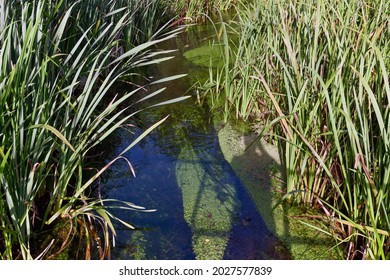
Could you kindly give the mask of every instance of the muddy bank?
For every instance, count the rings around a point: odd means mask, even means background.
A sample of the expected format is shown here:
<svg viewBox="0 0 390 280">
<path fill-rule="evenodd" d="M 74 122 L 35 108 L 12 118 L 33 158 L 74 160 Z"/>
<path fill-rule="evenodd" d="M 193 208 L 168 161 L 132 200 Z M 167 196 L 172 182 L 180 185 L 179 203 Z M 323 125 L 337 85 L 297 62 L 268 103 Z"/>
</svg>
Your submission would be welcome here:
<svg viewBox="0 0 390 280">
<path fill-rule="evenodd" d="M 303 209 L 298 209 L 285 205 L 281 205 L 272 210 L 278 202 L 283 184 L 283 175 L 280 171 L 282 169 L 278 151 L 276 147 L 262 141 L 258 141 L 254 144 L 251 143 L 256 139 L 255 135 L 244 135 L 236 130 L 229 124 L 217 128 L 218 132 L 219 144 L 226 160 L 229 162 L 232 168 L 246 187 L 252 198 L 260 214 L 270 230 L 289 248 L 292 258 L 309 260 L 314 259 L 337 259 L 338 253 L 333 249 L 331 249 L 334 244 L 334 240 L 328 236 L 302 224 L 299 220 L 292 217 L 302 214 Z"/>
</svg>

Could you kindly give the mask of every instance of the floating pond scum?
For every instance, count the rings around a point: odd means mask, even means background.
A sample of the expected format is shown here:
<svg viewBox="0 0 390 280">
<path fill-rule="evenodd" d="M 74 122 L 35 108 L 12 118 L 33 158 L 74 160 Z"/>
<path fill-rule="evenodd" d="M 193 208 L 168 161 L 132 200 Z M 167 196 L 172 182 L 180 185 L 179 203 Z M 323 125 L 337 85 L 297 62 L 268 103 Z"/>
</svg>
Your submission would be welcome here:
<svg viewBox="0 0 390 280">
<path fill-rule="evenodd" d="M 277 241 L 267 229 L 245 189 L 220 152 L 216 144 L 208 150 L 198 150 L 188 147 L 181 152 L 176 163 L 176 177 L 183 196 L 184 217 L 192 231 L 192 243 L 197 259 L 267 259 L 276 257 L 271 247 L 276 245 Z"/>
<path fill-rule="evenodd" d="M 191 147 L 183 149 L 178 158 L 176 165 L 176 175 L 179 187 L 182 191 L 183 198 L 184 218 L 190 226 L 193 234 L 192 239 L 194 250 L 198 259 L 222 259 L 225 251 L 230 233 L 234 222 L 238 217 L 238 213 L 240 206 L 237 196 L 234 179 L 227 176 L 222 167 L 214 156 L 206 152 L 198 153 Z"/>
</svg>

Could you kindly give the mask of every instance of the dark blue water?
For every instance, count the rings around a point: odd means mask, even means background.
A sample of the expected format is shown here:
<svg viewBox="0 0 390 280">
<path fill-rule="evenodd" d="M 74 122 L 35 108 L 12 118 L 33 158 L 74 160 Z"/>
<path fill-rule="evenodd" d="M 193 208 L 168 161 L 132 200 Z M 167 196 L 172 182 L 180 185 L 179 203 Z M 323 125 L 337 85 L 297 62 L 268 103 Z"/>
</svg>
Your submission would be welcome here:
<svg viewBox="0 0 390 280">
<path fill-rule="evenodd" d="M 149 209 L 155 209 L 155 212 L 129 211 L 113 211 L 118 217 L 134 225 L 137 230 L 131 230 L 117 222 L 118 234 L 115 246 L 112 250 L 112 259 L 193 259 L 197 257 L 193 247 L 194 243 L 193 234 L 214 237 L 219 235 L 228 239 L 223 256 L 224 259 L 278 259 L 287 257 L 277 252 L 275 248 L 280 245 L 278 241 L 267 228 L 244 186 L 224 158 L 219 145 L 216 131 L 208 108 L 197 104 L 194 91 L 190 89 L 199 74 L 208 70 L 195 65 L 183 58 L 183 52 L 198 45 L 210 33 L 186 33 L 158 47 L 165 49 L 178 49 L 174 59 L 149 70 L 147 74 L 154 79 L 184 73 L 190 73 L 187 77 L 165 84 L 167 88 L 161 96 L 153 99 L 153 103 L 185 95 L 192 95 L 192 98 L 176 104 L 151 109 L 140 113 L 134 121 L 136 128 L 122 129 L 115 134 L 108 148 L 111 158 L 118 154 L 149 126 L 168 115 L 168 119 L 127 153 L 126 157 L 131 163 L 137 177 L 133 176 L 128 164 L 125 160 L 118 160 L 104 176 L 101 189 L 104 196 L 131 202 Z M 207 211 L 207 206 L 200 205 L 203 198 L 211 190 L 217 192 L 216 201 L 222 205 L 215 208 L 224 207 L 225 201 L 235 200 L 228 215 L 231 226 L 228 232 L 220 232 L 205 228 L 203 233 L 193 227 L 194 223 L 185 220 L 184 215 L 183 195 L 189 191 L 178 184 L 177 171 L 181 165 L 190 170 L 192 165 L 202 171 L 194 184 L 199 187 L 193 201 L 198 209 Z M 181 178 L 181 182 L 185 181 L 191 185 L 191 179 Z M 197 211 L 194 211 L 192 219 L 196 219 Z M 210 219 L 214 213 L 209 213 Z"/>
</svg>

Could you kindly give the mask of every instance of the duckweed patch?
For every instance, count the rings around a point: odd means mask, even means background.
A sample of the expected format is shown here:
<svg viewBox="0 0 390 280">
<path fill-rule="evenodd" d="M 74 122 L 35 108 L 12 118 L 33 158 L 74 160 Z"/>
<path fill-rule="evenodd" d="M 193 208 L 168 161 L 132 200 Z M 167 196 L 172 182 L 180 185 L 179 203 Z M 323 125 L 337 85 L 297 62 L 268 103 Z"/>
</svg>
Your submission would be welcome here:
<svg viewBox="0 0 390 280">
<path fill-rule="evenodd" d="M 210 65 L 213 67 L 221 67 L 223 66 L 222 61 L 222 49 L 218 46 L 211 43 L 208 43 L 196 48 L 190 50 L 185 52 L 184 55 L 185 58 L 193 63 L 193 64 L 204 67 L 210 67 Z"/>
<path fill-rule="evenodd" d="M 228 182 L 222 182 L 224 178 L 221 178 L 222 170 L 220 166 L 214 164 L 211 166 L 204 158 L 200 159 L 193 149 L 185 148 L 179 155 L 176 167 L 176 177 L 183 196 L 184 217 L 191 228 L 193 234 L 192 241 L 194 250 L 197 259 L 222 259 L 226 248 L 230 232 L 235 218 L 235 214 L 239 205 L 235 188 L 233 184 Z"/>
</svg>

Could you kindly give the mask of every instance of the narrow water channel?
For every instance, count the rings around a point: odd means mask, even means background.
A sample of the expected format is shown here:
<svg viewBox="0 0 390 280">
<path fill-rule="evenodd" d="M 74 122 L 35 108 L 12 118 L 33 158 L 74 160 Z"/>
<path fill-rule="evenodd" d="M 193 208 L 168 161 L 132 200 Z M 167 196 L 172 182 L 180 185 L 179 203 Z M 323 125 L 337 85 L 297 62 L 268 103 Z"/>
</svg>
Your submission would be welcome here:
<svg viewBox="0 0 390 280">
<path fill-rule="evenodd" d="M 279 259 L 287 257 L 280 253 L 280 244 L 267 228 L 244 186 L 224 158 L 220 148 L 212 117 L 207 107 L 198 105 L 191 85 L 202 75 L 207 74 L 208 69 L 196 65 L 185 59 L 183 55 L 187 50 L 197 47 L 213 31 L 184 33 L 176 39 L 165 43 L 159 47 L 166 49 L 178 49 L 175 58 L 152 69 L 148 74 L 156 79 L 172 75 L 188 73 L 187 77 L 166 84 L 167 89 L 158 97 L 164 100 L 190 94 L 192 98 L 179 103 L 151 109 L 138 115 L 135 135 L 125 130 L 118 131 L 113 137 L 109 148 L 113 157 L 118 154 L 140 133 L 153 123 L 169 115 L 166 121 L 126 154 L 134 168 L 136 177 L 132 175 L 126 162 L 117 161 L 106 174 L 102 183 L 102 190 L 105 196 L 132 202 L 150 209 L 156 209 L 156 212 L 117 212 L 119 217 L 133 224 L 138 230 L 130 230 L 119 226 L 115 247 L 112 251 L 112 259 Z"/>
</svg>

